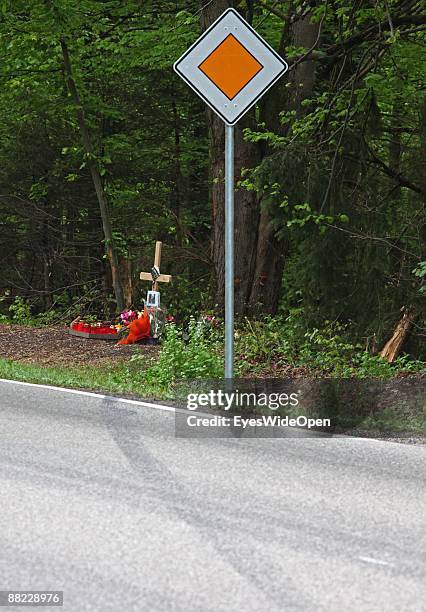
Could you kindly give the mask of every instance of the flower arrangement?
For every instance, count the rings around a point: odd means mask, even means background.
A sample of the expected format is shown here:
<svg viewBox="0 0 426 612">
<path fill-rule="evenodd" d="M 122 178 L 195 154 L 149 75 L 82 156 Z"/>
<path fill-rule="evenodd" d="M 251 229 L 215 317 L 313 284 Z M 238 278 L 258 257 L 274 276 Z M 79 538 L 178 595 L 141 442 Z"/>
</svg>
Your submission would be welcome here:
<svg viewBox="0 0 426 612">
<path fill-rule="evenodd" d="M 119 320 L 123 325 L 127 326 L 141 315 L 141 313 L 137 313 L 136 311 L 131 309 L 127 309 L 122 312 L 119 316 Z"/>
<path fill-rule="evenodd" d="M 86 316 L 84 320 L 78 317 L 70 324 L 70 333 L 84 337 L 96 337 L 103 339 L 125 338 L 128 334 L 131 323 L 135 321 L 141 321 L 148 313 L 149 319 L 150 333 L 148 330 L 148 335 L 154 343 L 158 342 L 166 323 L 166 310 L 156 307 L 151 307 L 146 310 L 139 311 L 133 308 L 129 308 L 120 313 L 117 318 L 111 321 L 98 321 L 96 316 Z M 174 317 L 171 315 L 167 315 L 167 323 L 174 322 Z"/>
<path fill-rule="evenodd" d="M 212 314 L 202 314 L 200 318 L 202 323 L 207 326 L 214 327 L 218 327 L 216 326 L 220 325 L 220 321 L 218 317 Z"/>
</svg>

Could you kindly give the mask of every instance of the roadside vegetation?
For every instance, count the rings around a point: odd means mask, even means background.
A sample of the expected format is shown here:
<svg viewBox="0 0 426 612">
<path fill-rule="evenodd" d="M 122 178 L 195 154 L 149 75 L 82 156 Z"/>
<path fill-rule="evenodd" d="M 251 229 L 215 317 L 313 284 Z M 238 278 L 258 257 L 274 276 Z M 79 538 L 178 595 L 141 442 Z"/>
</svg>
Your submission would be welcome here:
<svg viewBox="0 0 426 612">
<path fill-rule="evenodd" d="M 120 352 L 122 348 L 106 342 L 110 352 L 106 360 L 106 350 L 95 354 L 95 349 L 102 341 L 81 339 L 84 360 L 89 359 L 92 350 L 93 360 L 79 364 L 79 352 L 73 338 L 61 365 L 44 364 L 37 360 L 37 344 L 30 351 L 28 345 L 19 361 L 12 359 L 0 359 L 0 377 L 28 382 L 89 390 L 143 399 L 174 400 L 177 387 L 184 381 L 214 379 L 221 379 L 223 375 L 223 321 L 212 315 L 205 315 L 199 319 L 191 318 L 187 326 L 179 326 L 173 323 L 167 325 L 161 347 L 155 347 L 155 352 L 147 353 L 147 347 L 126 347 L 130 352 L 124 355 Z M 386 387 L 386 381 L 407 378 L 418 386 L 426 383 L 426 363 L 403 354 L 391 364 L 378 355 L 372 355 L 363 345 L 350 343 L 347 328 L 327 321 L 322 329 L 304 330 L 300 312 L 295 311 L 287 317 L 267 317 L 262 320 L 241 319 L 235 334 L 236 378 L 270 378 L 332 381 L 351 380 L 370 385 L 373 380 L 383 382 L 379 389 Z M 362 412 L 345 414 L 345 405 L 340 403 L 339 421 L 342 426 L 375 431 L 410 431 L 417 434 L 425 434 L 425 416 L 415 400 L 412 406 L 404 399 L 400 400 L 396 383 L 395 403 L 379 411 L 370 410 L 365 413 L 365 406 L 360 402 Z M 55 328 L 56 337 L 67 335 L 67 330 Z M 41 330 L 25 326 L 27 338 L 31 336 L 31 329 Z M 47 325 L 44 339 L 54 331 Z"/>
<path fill-rule="evenodd" d="M 265 316 L 261 318 L 241 318 L 237 323 L 235 334 L 235 370 L 238 377 L 273 377 L 294 376 L 356 378 L 376 377 L 383 378 L 413 374 L 426 374 L 426 362 L 403 353 L 391 363 L 378 355 L 378 351 L 367 343 L 354 343 L 351 326 L 326 320 L 321 328 L 306 329 L 303 311 L 299 309 L 292 309 L 287 316 Z M 146 346 L 131 356 L 130 363 L 139 365 L 146 382 L 151 381 L 154 386 L 166 388 L 178 379 L 211 378 L 221 378 L 223 373 L 224 324 L 221 318 L 213 314 L 203 314 L 196 318 L 192 316 L 183 324 L 167 323 L 156 359 L 146 354 Z M 47 331 L 51 319 L 44 313 L 33 317 L 28 304 L 18 297 L 9 309 L 9 316 L 2 315 L 1 324 L 40 328 L 44 322 Z M 89 349 L 94 341 L 83 340 L 83 344 Z M 37 352 L 37 346 L 28 348 L 31 355 Z M 43 342 L 50 336 L 44 334 Z M 115 356 L 120 357 L 119 348 Z M 63 333 L 68 334 L 64 327 Z M 12 335 L 9 342 L 13 343 Z"/>
</svg>

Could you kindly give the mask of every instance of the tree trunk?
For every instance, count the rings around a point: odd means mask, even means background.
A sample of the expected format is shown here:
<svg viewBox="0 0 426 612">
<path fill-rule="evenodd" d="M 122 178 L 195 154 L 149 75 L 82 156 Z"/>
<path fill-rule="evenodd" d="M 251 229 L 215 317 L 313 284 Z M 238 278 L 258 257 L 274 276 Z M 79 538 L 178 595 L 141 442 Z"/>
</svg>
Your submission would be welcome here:
<svg viewBox="0 0 426 612">
<path fill-rule="evenodd" d="M 281 284 L 287 250 L 285 242 L 277 239 L 273 211 L 267 207 L 261 209 L 258 234 L 256 258 L 256 266 L 249 301 L 251 311 L 256 312 L 261 311 L 272 314 L 276 313 L 279 303 Z M 297 118 L 303 115 L 302 101 L 311 95 L 315 80 L 315 62 L 305 62 L 296 67 L 290 74 L 285 76 L 265 97 L 261 106 L 261 119 L 269 130 L 282 135 L 286 128 L 280 124 L 279 113 L 283 110 L 295 110 Z M 303 19 L 297 20 L 292 26 L 284 25 L 280 47 L 281 54 L 289 42 L 298 47 L 310 48 L 316 41 L 319 31 L 319 23 L 311 24 L 309 15 Z M 287 85 L 290 80 L 292 84 L 289 95 Z M 268 155 L 269 151 L 264 151 L 264 156 Z"/>
<path fill-rule="evenodd" d="M 237 187 L 235 194 L 235 311 L 237 315 L 244 314 L 247 308 L 254 274 L 259 216 L 259 204 L 257 194 Z M 210 176 L 213 223 L 213 235 L 212 256 L 214 264 L 216 280 L 216 303 L 221 310 L 224 304 L 224 149 L 225 143 L 223 122 L 212 110 L 207 110 L 210 134 Z M 242 168 L 253 168 L 261 162 L 259 147 L 244 140 L 242 131 L 246 127 L 254 127 L 254 114 L 249 112 L 235 128 L 235 180 L 236 186 L 241 177 Z M 216 0 L 204 8 L 201 14 L 201 21 L 203 30 L 210 26 L 221 13 L 233 4 L 227 0 Z"/>
<path fill-rule="evenodd" d="M 131 307 L 133 303 L 133 296 L 134 292 L 133 281 L 132 260 L 123 257 L 120 261 L 120 277 L 122 281 L 123 292 L 125 307 Z"/>
<path fill-rule="evenodd" d="M 182 199 L 182 189 L 183 179 L 181 163 L 182 154 L 181 147 L 181 143 L 180 124 L 178 110 L 175 100 L 175 92 L 172 90 L 172 104 L 171 102 L 173 118 L 174 142 L 174 184 L 171 196 L 171 206 L 176 218 L 176 244 L 182 247 L 183 239 L 181 213 Z"/>
<path fill-rule="evenodd" d="M 262 313 L 275 314 L 278 310 L 281 284 L 285 261 L 285 250 L 284 246 L 276 237 L 276 231 L 271 213 L 266 209 L 261 212 L 259 225 L 256 256 L 256 267 L 254 277 L 252 284 L 249 303 L 251 312 L 256 313 L 264 312 Z"/>
<path fill-rule="evenodd" d="M 84 111 L 76 84 L 73 75 L 71 62 L 68 47 L 66 41 L 62 38 L 60 41 L 62 51 L 64 68 L 68 89 L 76 107 L 77 118 L 87 159 L 87 163 L 90 171 L 97 197 L 101 214 L 106 251 L 110 265 L 111 271 L 113 288 L 118 309 L 123 311 L 124 307 L 124 300 L 122 287 L 119 274 L 119 262 L 117 252 L 115 247 L 111 224 L 108 202 L 102 183 L 101 177 L 98 166 L 94 156 L 93 147 L 90 133 L 86 121 Z"/>
<path fill-rule="evenodd" d="M 416 317 L 416 313 L 414 309 L 407 309 L 403 308 L 403 315 L 396 327 L 392 336 L 381 351 L 380 356 L 385 359 L 391 364 L 397 358 L 409 333 L 413 323 Z"/>
<path fill-rule="evenodd" d="M 286 250 L 284 243 L 277 239 L 273 211 L 261 208 L 259 194 L 237 187 L 235 195 L 235 311 L 237 315 L 252 311 L 275 314 L 278 307 Z M 224 297 L 224 123 L 213 111 L 207 110 L 210 132 L 210 160 L 213 227 L 212 255 L 217 283 L 216 304 L 223 309 Z M 283 130 L 279 120 L 279 111 L 295 109 L 299 116 L 303 112 L 302 101 L 311 94 L 315 78 L 313 61 L 299 66 L 292 72 L 293 92 L 289 97 L 285 86 L 286 80 L 278 84 L 266 95 L 261 104 L 261 119 L 269 129 L 279 133 Z M 250 111 L 235 128 L 235 182 L 240 181 L 242 168 L 255 168 L 271 152 L 259 145 L 244 141 L 243 130 L 247 127 L 256 128 L 254 111 Z M 313 25 L 308 17 L 296 21 L 289 34 L 289 27 L 284 23 L 280 52 L 292 40 L 296 45 L 308 48 L 314 44 L 318 35 L 318 23 Z M 201 10 L 201 22 L 203 30 L 210 26 L 221 13 L 233 4 L 228 0 L 214 0 Z"/>
</svg>

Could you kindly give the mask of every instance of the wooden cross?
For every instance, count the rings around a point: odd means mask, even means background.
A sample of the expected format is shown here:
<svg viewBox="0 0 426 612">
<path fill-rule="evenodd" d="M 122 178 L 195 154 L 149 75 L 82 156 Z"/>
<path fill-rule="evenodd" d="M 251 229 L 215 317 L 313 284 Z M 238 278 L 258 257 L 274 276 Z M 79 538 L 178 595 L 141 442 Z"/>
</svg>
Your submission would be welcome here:
<svg viewBox="0 0 426 612">
<path fill-rule="evenodd" d="M 170 282 L 173 276 L 160 273 L 161 256 L 162 246 L 162 242 L 158 241 L 156 242 L 155 251 L 154 266 L 150 272 L 140 272 L 140 280 L 152 281 L 152 291 L 158 291 L 158 282 Z"/>
</svg>

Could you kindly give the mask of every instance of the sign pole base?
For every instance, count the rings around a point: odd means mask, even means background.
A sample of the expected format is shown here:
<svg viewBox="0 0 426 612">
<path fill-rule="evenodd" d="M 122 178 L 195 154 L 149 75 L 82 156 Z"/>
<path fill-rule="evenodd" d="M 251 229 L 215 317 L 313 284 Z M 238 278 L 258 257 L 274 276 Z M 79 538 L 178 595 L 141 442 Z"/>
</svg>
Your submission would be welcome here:
<svg viewBox="0 0 426 612">
<path fill-rule="evenodd" d="M 225 124 L 225 379 L 233 379 L 234 373 L 233 369 L 234 355 L 234 126 Z"/>
</svg>

